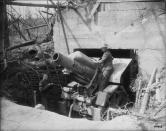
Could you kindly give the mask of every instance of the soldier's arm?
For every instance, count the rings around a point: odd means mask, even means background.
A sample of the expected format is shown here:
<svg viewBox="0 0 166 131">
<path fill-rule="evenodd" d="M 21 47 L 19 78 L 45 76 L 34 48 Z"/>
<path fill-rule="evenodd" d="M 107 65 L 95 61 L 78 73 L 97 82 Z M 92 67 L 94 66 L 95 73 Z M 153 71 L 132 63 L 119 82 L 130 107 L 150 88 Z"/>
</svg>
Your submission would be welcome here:
<svg viewBox="0 0 166 131">
<path fill-rule="evenodd" d="M 102 57 L 101 60 L 97 61 L 100 63 L 104 63 L 105 61 L 109 56 L 110 55 L 112 54 L 109 52 L 105 52 Z"/>
</svg>

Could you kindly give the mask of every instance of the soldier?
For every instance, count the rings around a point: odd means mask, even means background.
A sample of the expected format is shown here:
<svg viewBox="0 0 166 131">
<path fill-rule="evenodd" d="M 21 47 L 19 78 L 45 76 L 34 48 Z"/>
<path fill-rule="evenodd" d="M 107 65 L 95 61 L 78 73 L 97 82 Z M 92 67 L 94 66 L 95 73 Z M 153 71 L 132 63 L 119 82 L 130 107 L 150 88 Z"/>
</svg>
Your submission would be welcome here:
<svg viewBox="0 0 166 131">
<path fill-rule="evenodd" d="M 48 109 L 48 101 L 49 103 L 47 96 L 48 98 L 49 93 L 48 95 L 49 88 L 50 90 L 54 85 L 55 87 L 55 84 L 50 82 L 49 81 L 48 75 L 49 74 L 45 73 L 44 72 L 42 80 L 39 82 L 39 90 L 41 94 L 41 103 L 44 105 L 45 109 Z"/>
<path fill-rule="evenodd" d="M 99 74 L 99 81 L 100 79 L 99 86 L 99 91 L 103 91 L 104 88 L 108 85 L 109 79 L 113 69 L 113 63 L 112 65 L 113 57 L 106 44 L 101 48 L 101 50 L 103 53 L 103 54 L 102 58 L 98 61 L 99 65 L 99 67 L 101 70 L 101 74 Z"/>
</svg>

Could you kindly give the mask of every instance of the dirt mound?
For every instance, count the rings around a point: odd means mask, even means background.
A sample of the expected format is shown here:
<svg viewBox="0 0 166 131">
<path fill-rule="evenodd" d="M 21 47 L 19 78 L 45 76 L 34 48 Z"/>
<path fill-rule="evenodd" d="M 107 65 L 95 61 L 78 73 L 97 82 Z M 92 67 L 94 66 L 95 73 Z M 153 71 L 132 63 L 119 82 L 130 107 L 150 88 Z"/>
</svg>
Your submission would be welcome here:
<svg viewBox="0 0 166 131">
<path fill-rule="evenodd" d="M 43 110 L 40 110 L 29 107 L 23 106 L 18 105 L 3 98 L 1 100 L 1 108 L 2 113 L 1 120 L 1 129 L 4 131 L 11 130 L 15 131 L 15 130 L 19 131 L 26 130 L 73 130 L 102 130 L 100 131 L 107 130 L 142 130 L 142 128 L 139 124 L 139 123 L 135 117 L 127 116 L 121 116 L 116 118 L 111 121 L 91 121 L 84 119 L 76 119 L 70 118 L 60 115 L 59 114 Z"/>
</svg>

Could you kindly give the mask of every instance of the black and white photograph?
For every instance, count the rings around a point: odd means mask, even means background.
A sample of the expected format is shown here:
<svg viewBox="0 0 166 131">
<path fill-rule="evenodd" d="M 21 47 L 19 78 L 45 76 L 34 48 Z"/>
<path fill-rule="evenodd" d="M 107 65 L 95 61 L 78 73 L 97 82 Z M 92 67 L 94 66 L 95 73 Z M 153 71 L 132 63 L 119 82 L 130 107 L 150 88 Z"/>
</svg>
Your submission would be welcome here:
<svg viewBox="0 0 166 131">
<path fill-rule="evenodd" d="M 3 131 L 166 131 L 166 0 L 0 0 L 0 130 Z"/>
</svg>

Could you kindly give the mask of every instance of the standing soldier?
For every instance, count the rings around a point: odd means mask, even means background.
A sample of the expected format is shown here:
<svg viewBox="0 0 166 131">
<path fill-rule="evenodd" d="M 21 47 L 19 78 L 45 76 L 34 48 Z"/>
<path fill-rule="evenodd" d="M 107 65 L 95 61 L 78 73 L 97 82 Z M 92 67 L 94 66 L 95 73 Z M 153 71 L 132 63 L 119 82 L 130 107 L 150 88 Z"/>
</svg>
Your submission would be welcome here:
<svg viewBox="0 0 166 131">
<path fill-rule="evenodd" d="M 103 55 L 102 58 L 97 62 L 99 63 L 99 67 L 101 70 L 101 75 L 99 76 L 100 80 L 99 85 L 99 91 L 103 91 L 108 84 L 110 76 L 112 72 L 113 68 L 113 62 L 112 64 L 113 60 L 113 57 L 106 44 L 101 48 L 102 53 L 103 51 Z"/>
</svg>

